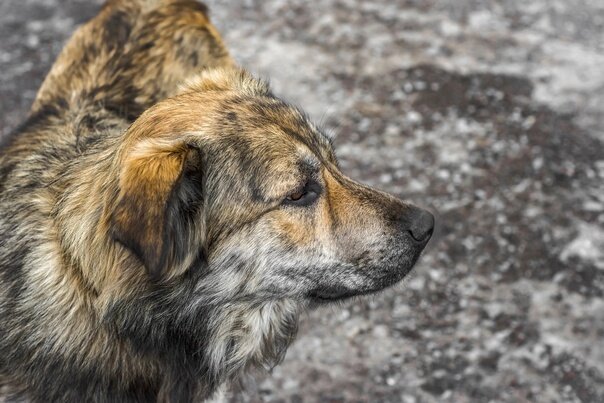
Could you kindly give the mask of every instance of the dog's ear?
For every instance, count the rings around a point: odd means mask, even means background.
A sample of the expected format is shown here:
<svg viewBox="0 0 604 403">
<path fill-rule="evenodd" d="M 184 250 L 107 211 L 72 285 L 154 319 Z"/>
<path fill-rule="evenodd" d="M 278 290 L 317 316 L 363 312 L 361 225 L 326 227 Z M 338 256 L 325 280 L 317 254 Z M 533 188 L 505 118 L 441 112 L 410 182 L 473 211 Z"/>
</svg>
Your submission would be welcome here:
<svg viewBox="0 0 604 403">
<path fill-rule="evenodd" d="M 197 76 L 187 81 L 180 89 L 180 93 L 193 92 L 218 91 L 235 91 L 245 95 L 256 96 L 270 96 L 271 92 L 268 82 L 254 77 L 244 69 L 236 68 L 218 68 L 204 71 Z"/>
<path fill-rule="evenodd" d="M 160 278 L 169 269 L 179 272 L 199 254 L 199 213 L 203 202 L 202 185 L 201 152 L 196 148 L 188 146 L 180 142 L 152 139 L 146 139 L 141 141 L 126 153 L 122 164 L 119 185 L 119 194 L 110 215 L 110 226 L 114 239 L 132 251 L 143 262 L 151 278 Z"/>
</svg>

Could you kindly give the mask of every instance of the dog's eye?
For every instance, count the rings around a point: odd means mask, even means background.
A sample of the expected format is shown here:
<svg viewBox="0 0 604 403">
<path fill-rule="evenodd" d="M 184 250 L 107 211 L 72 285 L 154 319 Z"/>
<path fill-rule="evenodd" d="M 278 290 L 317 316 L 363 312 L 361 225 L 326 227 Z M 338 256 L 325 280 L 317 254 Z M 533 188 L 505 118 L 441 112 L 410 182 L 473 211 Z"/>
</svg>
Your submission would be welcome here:
<svg viewBox="0 0 604 403">
<path fill-rule="evenodd" d="M 299 201 L 306 193 L 304 190 L 303 191 L 299 191 L 292 194 L 287 197 L 287 200 L 290 201 Z"/>
<path fill-rule="evenodd" d="M 309 182 L 301 189 L 297 190 L 293 192 L 285 198 L 283 203 L 287 205 L 306 206 L 310 205 L 317 200 L 320 193 L 320 187 L 318 184 Z"/>
</svg>

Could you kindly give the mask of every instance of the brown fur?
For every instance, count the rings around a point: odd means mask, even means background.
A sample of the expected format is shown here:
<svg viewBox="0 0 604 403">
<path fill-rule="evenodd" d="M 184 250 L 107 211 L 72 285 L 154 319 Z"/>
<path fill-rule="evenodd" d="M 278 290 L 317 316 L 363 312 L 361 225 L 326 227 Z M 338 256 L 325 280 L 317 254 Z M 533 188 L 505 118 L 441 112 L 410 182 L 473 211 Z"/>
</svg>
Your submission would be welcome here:
<svg viewBox="0 0 604 403">
<path fill-rule="evenodd" d="M 427 214 L 386 194 L 354 182 L 340 172 L 330 141 L 304 114 L 274 96 L 266 83 L 235 67 L 203 6 L 193 0 L 110 0 L 96 17 L 77 31 L 61 53 L 39 91 L 28 120 L 4 143 L 0 156 L 0 317 L 0 383 L 11 397 L 39 401 L 188 401 L 210 397 L 221 385 L 250 366 L 275 366 L 296 334 L 297 316 L 306 307 L 379 290 L 398 281 L 409 271 L 429 239 L 433 223 Z"/>
</svg>

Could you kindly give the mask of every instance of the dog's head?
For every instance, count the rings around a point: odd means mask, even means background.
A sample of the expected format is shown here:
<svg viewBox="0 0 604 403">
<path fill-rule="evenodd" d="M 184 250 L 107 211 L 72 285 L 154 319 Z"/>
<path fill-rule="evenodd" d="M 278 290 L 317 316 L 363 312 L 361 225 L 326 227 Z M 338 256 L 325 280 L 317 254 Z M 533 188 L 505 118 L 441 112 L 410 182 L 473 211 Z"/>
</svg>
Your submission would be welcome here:
<svg viewBox="0 0 604 403">
<path fill-rule="evenodd" d="M 410 271 L 432 234 L 434 219 L 430 213 L 354 181 L 341 172 L 330 141 L 303 113 L 272 95 L 266 84 L 239 70 L 207 72 L 187 85 L 178 96 L 161 102 L 144 113 L 128 130 L 118 156 L 120 168 L 119 193 L 110 208 L 110 224 L 113 238 L 134 253 L 154 279 L 174 278 L 188 271 L 206 271 L 199 286 L 233 298 L 289 298 L 307 301 L 329 301 L 380 290 L 400 280 Z"/>
</svg>

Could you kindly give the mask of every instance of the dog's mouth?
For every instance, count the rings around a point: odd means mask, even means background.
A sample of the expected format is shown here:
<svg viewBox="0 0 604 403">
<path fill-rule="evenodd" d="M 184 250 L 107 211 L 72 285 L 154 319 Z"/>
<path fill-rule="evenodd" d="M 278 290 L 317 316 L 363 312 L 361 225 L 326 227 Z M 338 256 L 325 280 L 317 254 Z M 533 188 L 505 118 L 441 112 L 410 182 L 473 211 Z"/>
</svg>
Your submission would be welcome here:
<svg viewBox="0 0 604 403">
<path fill-rule="evenodd" d="M 308 298 L 312 301 L 316 303 L 326 303 L 345 300 L 355 296 L 362 294 L 361 293 L 346 289 L 319 289 L 309 293 Z"/>
<path fill-rule="evenodd" d="M 317 304 L 323 304 L 333 302 L 344 301 L 357 296 L 361 296 L 378 292 L 386 287 L 373 287 L 361 290 L 355 290 L 346 288 L 334 287 L 329 288 L 324 288 L 316 289 L 307 294 L 308 299 Z"/>
</svg>

